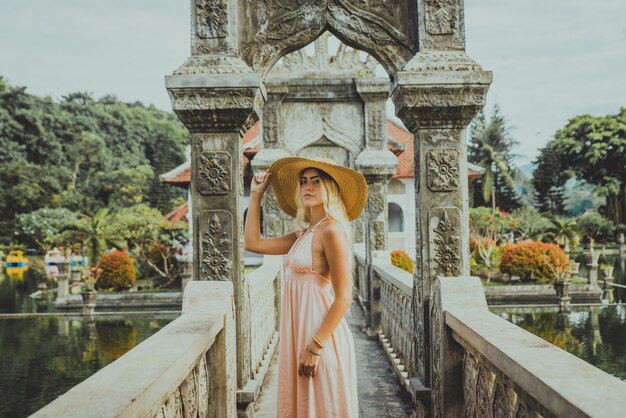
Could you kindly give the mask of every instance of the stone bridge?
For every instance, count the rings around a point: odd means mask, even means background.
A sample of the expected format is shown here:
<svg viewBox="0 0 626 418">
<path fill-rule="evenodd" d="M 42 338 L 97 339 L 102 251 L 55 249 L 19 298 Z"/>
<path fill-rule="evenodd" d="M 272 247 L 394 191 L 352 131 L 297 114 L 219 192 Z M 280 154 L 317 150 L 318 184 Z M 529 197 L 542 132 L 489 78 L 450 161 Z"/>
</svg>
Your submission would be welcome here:
<svg viewBox="0 0 626 418">
<path fill-rule="evenodd" d="M 242 134 L 260 119 L 263 141 L 252 165 L 260 170 L 284 155 L 310 155 L 325 151 L 364 173 L 370 188 L 366 211 L 354 224 L 357 297 L 368 335 L 378 340 L 378 353 L 393 367 L 400 388 L 406 392 L 406 415 L 425 417 L 621 416 L 625 407 L 626 384 L 489 312 L 479 279 L 469 277 L 468 191 L 465 134 L 468 124 L 483 105 L 492 75 L 465 54 L 463 0 L 191 0 L 191 56 L 165 81 L 175 112 L 191 133 L 191 222 L 193 226 L 193 280 L 185 288 L 182 315 L 161 331 L 33 415 L 40 417 L 203 417 L 270 416 L 274 412 L 257 408 L 270 391 L 261 391 L 263 379 L 272 377 L 271 361 L 277 345 L 282 267 L 281 258 L 265 256 L 263 265 L 248 276 L 244 274 L 242 203 L 244 199 Z M 385 101 L 391 96 L 398 116 L 414 136 L 416 272 L 413 276 L 389 264 L 385 220 L 387 185 L 394 170 L 394 157 L 387 148 Z M 358 77 L 304 81 L 296 91 L 292 82 L 277 83 L 271 69 L 298 63 L 287 56 L 319 38 L 328 31 L 345 45 L 368 53 L 386 69 L 390 82 L 379 83 Z M 317 115 L 319 134 L 303 141 L 289 127 L 297 105 L 307 115 Z M 277 212 L 270 192 L 264 203 L 264 230 L 269 235 L 283 233 L 294 225 Z M 333 113 L 355 114 L 356 133 L 338 129 Z"/>
</svg>

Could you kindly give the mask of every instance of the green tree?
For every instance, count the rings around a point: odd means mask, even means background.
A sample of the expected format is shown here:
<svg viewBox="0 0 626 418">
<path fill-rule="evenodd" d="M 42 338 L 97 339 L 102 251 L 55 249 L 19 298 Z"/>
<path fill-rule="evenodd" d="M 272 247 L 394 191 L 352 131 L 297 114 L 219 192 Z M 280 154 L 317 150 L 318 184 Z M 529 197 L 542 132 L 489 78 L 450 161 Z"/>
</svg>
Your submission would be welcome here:
<svg viewBox="0 0 626 418">
<path fill-rule="evenodd" d="M 42 208 L 30 213 L 18 215 L 16 219 L 17 223 L 16 234 L 21 237 L 23 242 L 30 244 L 35 244 L 45 251 L 49 250 L 54 246 L 58 246 L 66 243 L 67 236 L 63 232 L 64 228 L 76 224 L 78 221 L 76 214 L 64 208 L 58 208 L 54 209 L 48 208 Z"/>
<path fill-rule="evenodd" d="M 165 221 L 159 211 L 144 204 L 139 204 L 131 207 L 122 209 L 117 212 L 111 224 L 111 234 L 121 237 L 127 241 L 132 252 L 140 261 L 147 264 L 151 270 L 164 280 L 162 287 L 167 287 L 175 282 L 177 275 L 176 267 L 177 263 L 176 256 L 188 240 L 188 229 L 182 222 L 176 225 L 172 225 Z"/>
<path fill-rule="evenodd" d="M 576 219 L 554 216 L 547 219 L 550 221 L 550 227 L 548 228 L 544 237 L 551 239 L 557 244 L 564 248 L 566 252 L 577 247 L 580 241 L 580 236 L 578 230 Z"/>
<path fill-rule="evenodd" d="M 541 212 L 549 213 L 561 216 L 565 215 L 564 192 L 564 185 L 568 178 L 561 165 L 560 159 L 554 148 L 549 145 L 540 150 L 540 154 L 535 161 L 535 168 L 532 181 L 535 191 L 535 199 L 537 207 Z"/>
<path fill-rule="evenodd" d="M 606 210 L 609 218 L 616 224 L 626 223 L 626 156 L 626 108 L 621 108 L 617 114 L 598 117 L 588 115 L 578 116 L 570 120 L 568 124 L 557 132 L 554 139 L 549 145 L 555 150 L 563 167 L 568 170 L 568 174 L 573 175 L 595 186 L 597 192 L 606 197 Z"/>
<path fill-rule="evenodd" d="M 600 214 L 600 213 L 594 211 L 589 213 L 584 214 L 577 218 L 578 227 L 589 243 L 601 242 L 604 243 L 608 242 L 614 239 L 616 230 L 615 225 L 611 221 Z"/>
<path fill-rule="evenodd" d="M 117 236 L 111 233 L 110 225 L 112 221 L 112 217 L 108 208 L 101 208 L 94 216 L 81 215 L 79 221 L 73 225 L 63 228 L 62 232 L 72 232 L 82 237 L 88 249 L 90 257 L 93 263 L 96 263 L 100 255 L 106 248 L 113 247 L 121 250 L 125 248 L 125 243 Z"/>
<path fill-rule="evenodd" d="M 511 148 L 518 143 L 511 136 L 505 118 L 501 115 L 499 107 L 496 105 L 488 122 L 482 112 L 478 115 L 472 124 L 470 142 L 468 148 L 468 161 L 485 168 L 485 174 L 477 181 L 483 194 L 475 198 L 475 204 L 490 203 L 494 212 L 498 201 L 501 208 L 510 210 L 520 206 L 517 200 L 516 184 L 514 178 L 514 168 L 512 161 Z"/>
</svg>

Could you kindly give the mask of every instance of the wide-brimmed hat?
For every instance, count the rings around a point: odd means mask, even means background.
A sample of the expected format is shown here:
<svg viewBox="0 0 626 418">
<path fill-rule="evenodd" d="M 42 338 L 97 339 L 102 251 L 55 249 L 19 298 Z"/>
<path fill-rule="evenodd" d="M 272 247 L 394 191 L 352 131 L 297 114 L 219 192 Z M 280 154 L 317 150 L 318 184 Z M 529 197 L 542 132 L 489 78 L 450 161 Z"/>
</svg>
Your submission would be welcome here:
<svg viewBox="0 0 626 418">
<path fill-rule="evenodd" d="M 352 221 L 357 218 L 365 207 L 367 196 L 367 184 L 363 174 L 353 169 L 339 165 L 329 159 L 322 158 L 310 159 L 298 157 L 287 157 L 276 160 L 270 167 L 268 171 L 272 173 L 269 181 L 275 192 L 279 206 L 284 211 L 292 217 L 296 217 L 297 207 L 295 199 L 300 185 L 300 174 L 304 169 L 311 168 L 322 170 L 334 179 L 339 188 L 340 196 L 345 207 L 348 218 Z"/>
</svg>

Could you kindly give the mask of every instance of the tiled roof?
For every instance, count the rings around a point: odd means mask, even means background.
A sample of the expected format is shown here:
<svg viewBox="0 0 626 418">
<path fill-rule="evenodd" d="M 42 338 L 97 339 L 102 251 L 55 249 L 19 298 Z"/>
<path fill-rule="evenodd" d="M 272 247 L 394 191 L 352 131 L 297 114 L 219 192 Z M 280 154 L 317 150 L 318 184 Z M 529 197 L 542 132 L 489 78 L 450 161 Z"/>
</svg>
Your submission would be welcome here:
<svg viewBox="0 0 626 418">
<path fill-rule="evenodd" d="M 175 225 L 182 220 L 188 226 L 188 214 L 189 206 L 187 201 L 174 209 L 163 217 L 163 219 L 169 221 L 173 227 Z"/>
<path fill-rule="evenodd" d="M 390 120 L 387 120 L 387 133 L 389 138 L 404 147 L 403 150 L 397 150 L 394 146 L 389 143 L 388 147 L 398 158 L 398 164 L 395 175 L 393 177 L 394 179 L 403 178 L 414 178 L 414 164 L 413 160 L 414 152 L 413 134 L 398 125 Z"/>
</svg>

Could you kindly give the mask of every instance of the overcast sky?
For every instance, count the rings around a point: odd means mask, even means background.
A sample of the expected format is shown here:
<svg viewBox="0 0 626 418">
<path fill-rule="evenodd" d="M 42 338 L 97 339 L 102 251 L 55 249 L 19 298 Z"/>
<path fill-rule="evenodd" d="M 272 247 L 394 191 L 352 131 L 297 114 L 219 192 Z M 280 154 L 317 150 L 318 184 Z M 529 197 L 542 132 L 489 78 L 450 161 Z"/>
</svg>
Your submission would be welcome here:
<svg viewBox="0 0 626 418">
<path fill-rule="evenodd" d="M 533 159 L 539 149 L 573 116 L 581 114 L 603 115 L 617 112 L 620 106 L 626 106 L 626 0 L 465 0 L 467 53 L 485 68 L 494 72 L 494 79 L 488 98 L 488 110 L 496 100 L 513 129 L 512 133 L 520 143 L 515 152 Z M 189 0 L 183 0 L 0 0 L 0 72 L 11 84 L 27 86 L 30 93 L 58 98 L 72 91 L 89 91 L 97 97 L 112 93 L 124 101 L 142 101 L 166 110 L 171 110 L 163 79 L 189 56 Z"/>
</svg>

